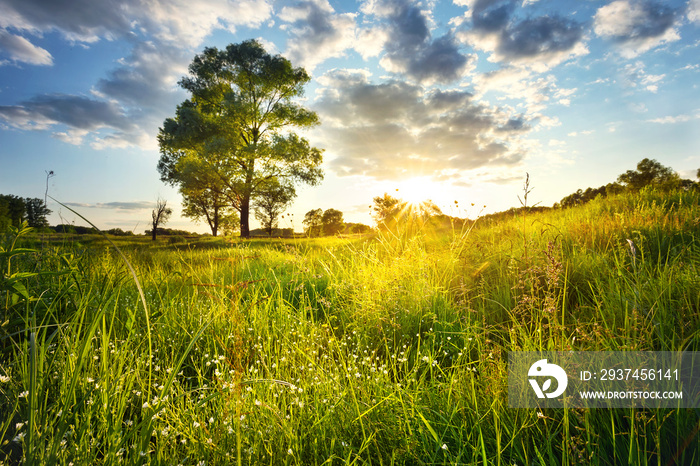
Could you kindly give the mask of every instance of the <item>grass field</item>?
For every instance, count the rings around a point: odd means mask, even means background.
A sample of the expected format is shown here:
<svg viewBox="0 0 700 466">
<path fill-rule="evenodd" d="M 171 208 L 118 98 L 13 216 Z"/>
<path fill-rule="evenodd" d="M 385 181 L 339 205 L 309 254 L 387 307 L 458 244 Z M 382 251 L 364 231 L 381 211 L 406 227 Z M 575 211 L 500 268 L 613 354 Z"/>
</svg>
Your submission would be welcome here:
<svg viewBox="0 0 700 466">
<path fill-rule="evenodd" d="M 664 193 L 648 190 L 594 201 L 578 208 L 519 214 L 501 221 L 485 219 L 452 229 L 408 228 L 371 237 L 276 240 L 158 240 L 113 238 L 128 261 L 107 241 L 98 236 L 69 240 L 21 231 L 10 232 L 1 243 L 0 321 L 0 462 L 7 464 L 271 464 L 417 464 L 567 464 L 700 464 L 700 411 L 689 409 L 570 409 L 518 410 L 507 407 L 507 353 L 515 350 L 638 351 L 700 351 L 700 194 L 693 192 Z"/>
</svg>

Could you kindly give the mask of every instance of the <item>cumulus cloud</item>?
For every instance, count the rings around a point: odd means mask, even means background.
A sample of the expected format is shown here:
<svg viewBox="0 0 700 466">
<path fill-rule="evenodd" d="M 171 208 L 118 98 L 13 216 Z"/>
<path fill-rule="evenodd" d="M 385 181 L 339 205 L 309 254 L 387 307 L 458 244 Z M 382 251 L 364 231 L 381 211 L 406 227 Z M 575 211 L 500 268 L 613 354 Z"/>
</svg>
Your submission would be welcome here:
<svg viewBox="0 0 700 466">
<path fill-rule="evenodd" d="M 102 37 L 113 38 L 117 35 L 122 35 L 130 30 L 129 10 L 133 9 L 138 2 L 133 0 L 128 0 L 124 2 L 107 2 L 87 0 L 57 0 L 48 2 L 39 0 L 1 0 L 0 4 L 4 12 L 3 16 L 0 20 L 0 26 L 13 28 L 39 34 L 47 31 L 58 30 L 71 40 L 86 42 L 95 42 Z"/>
<path fill-rule="evenodd" d="M 516 18 L 515 13 L 519 2 L 512 0 L 465 0 L 459 3 L 469 8 L 469 14 L 458 22 L 461 26 L 457 35 L 460 40 L 479 49 L 490 53 L 490 61 L 524 65 L 539 71 L 544 71 L 569 59 L 587 54 L 588 50 L 584 43 L 584 29 L 581 23 L 557 15 L 521 18 Z"/>
<path fill-rule="evenodd" d="M 657 75 L 649 73 L 646 71 L 644 63 L 640 61 L 635 61 L 637 62 L 625 65 L 622 70 L 624 78 L 624 84 L 627 88 L 632 89 L 645 90 L 653 93 L 657 93 L 659 85 L 660 85 L 665 77 L 665 74 Z"/>
<path fill-rule="evenodd" d="M 4 120 L 10 127 L 25 130 L 46 130 L 61 124 L 69 128 L 69 132 L 57 132 L 53 135 L 61 140 L 74 144 L 80 144 L 83 138 L 88 132 L 108 129 L 130 133 L 139 130 L 117 103 L 93 99 L 82 96 L 56 94 L 38 96 L 32 99 L 13 106 L 0 106 L 0 119 Z"/>
<path fill-rule="evenodd" d="M 184 0 L 126 0 L 118 2 L 86 0 L 0 0 L 4 15 L 0 19 L 0 27 L 9 27 L 34 33 L 57 30 L 70 40 L 89 43 L 104 39 L 113 39 L 127 35 L 134 30 L 151 34 L 160 40 L 182 43 L 186 46 L 196 46 L 214 29 L 224 27 L 232 30 L 238 25 L 259 26 L 271 16 L 272 9 L 267 0 L 240 0 L 233 2 L 222 0 L 206 0 L 195 2 Z"/>
<path fill-rule="evenodd" d="M 680 37 L 675 27 L 679 12 L 666 5 L 649 1 L 617 0 L 598 9 L 594 17 L 594 31 L 599 36 L 613 41 L 618 47 L 621 55 L 626 58 L 632 58 L 660 45 L 678 40 Z"/>
<path fill-rule="evenodd" d="M 384 46 L 386 52 L 380 63 L 387 70 L 396 73 L 401 73 L 424 84 L 441 83 L 450 83 L 464 76 L 473 64 L 474 57 L 462 53 L 458 42 L 450 33 L 433 39 L 430 29 L 427 14 L 408 0 L 380 0 L 367 3 L 363 9 L 366 14 L 370 14 L 386 20 L 386 32 L 387 40 Z"/>
<path fill-rule="evenodd" d="M 135 45 L 130 56 L 121 60 L 121 66 L 110 71 L 106 77 L 99 80 L 95 89 L 99 95 L 111 99 L 115 99 L 125 105 L 142 107 L 142 109 L 157 108 L 165 103 L 171 103 L 170 98 L 177 85 L 179 78 L 187 73 L 187 67 L 191 59 L 190 54 L 178 47 L 167 45 L 157 45 L 151 42 L 142 42 Z"/>
<path fill-rule="evenodd" d="M 687 13 L 687 17 L 691 22 L 700 23 L 700 0 L 690 0 L 688 4 Z"/>
<path fill-rule="evenodd" d="M 43 65 L 47 66 L 53 64 L 53 58 L 48 51 L 31 43 L 30 41 L 23 37 L 11 34 L 5 30 L 0 30 L 0 53 L 4 50 L 12 62 L 25 63 L 33 65 Z"/>
<path fill-rule="evenodd" d="M 15 128 L 40 130 L 64 124 L 68 129 L 54 132 L 54 137 L 67 143 L 80 144 L 88 133 L 107 129 L 107 133 L 95 134 L 91 144 L 93 148 L 138 146 L 153 149 L 157 129 L 167 111 L 172 111 L 180 95 L 176 91 L 177 80 L 185 73 L 194 51 L 208 35 L 218 28 L 233 31 L 239 26 L 258 27 L 272 16 L 272 8 L 269 0 L 204 0 L 197 2 L 186 0 L 127 0 L 120 2 L 84 0 L 0 0 L 0 28 L 8 28 L 39 36 L 47 32 L 57 32 L 70 41 L 88 44 L 101 40 L 128 39 L 134 44 L 131 53 L 92 88 L 93 97 L 61 95 L 43 95 L 14 106 L 0 107 L 0 119 Z M 36 47 L 21 37 L 0 32 L 0 47 L 10 51 L 16 61 L 51 64 L 51 56 L 48 51 Z M 138 36 L 145 40 L 132 40 Z"/>
<path fill-rule="evenodd" d="M 298 63 L 309 70 L 313 70 L 318 64 L 329 58 L 341 56 L 348 49 L 353 47 L 356 41 L 355 14 L 336 14 L 327 0 L 307 0 L 298 2 L 291 6 L 285 6 L 278 15 L 282 21 L 292 23 L 293 27 L 290 31 L 292 37 L 289 40 L 287 54 L 291 61 L 296 64 Z"/>
<path fill-rule="evenodd" d="M 398 179 L 428 172 L 438 177 L 486 166 L 514 165 L 520 161 L 523 154 L 517 150 L 517 137 L 529 131 L 531 125 L 524 117 L 476 102 L 472 94 L 463 90 L 427 90 L 419 85 L 397 80 L 379 84 L 369 83 L 367 72 L 342 70 L 328 73 L 323 80 L 330 88 L 320 90 L 321 97 L 315 106 L 324 122 L 319 134 L 332 159 L 329 165 L 340 175 L 362 175 L 383 179 Z"/>
<path fill-rule="evenodd" d="M 189 0 L 159 0 L 153 1 L 139 0 L 141 13 L 139 21 L 160 40 L 175 44 L 184 43 L 191 47 L 198 46 L 213 30 L 223 28 L 235 33 L 237 27 L 244 26 L 255 28 L 269 20 L 272 14 L 272 6 L 268 0 L 200 0 L 196 2 Z"/>
<path fill-rule="evenodd" d="M 544 123 L 541 113 L 553 102 L 566 106 L 570 104 L 571 98 L 577 93 L 577 88 L 559 88 L 555 75 L 549 74 L 541 75 L 528 68 L 510 66 L 478 75 L 474 77 L 474 85 L 479 95 L 489 92 L 495 92 L 505 97 L 518 100 L 524 102 L 527 109 L 526 113 L 532 118 L 538 118 L 540 123 Z"/>
</svg>

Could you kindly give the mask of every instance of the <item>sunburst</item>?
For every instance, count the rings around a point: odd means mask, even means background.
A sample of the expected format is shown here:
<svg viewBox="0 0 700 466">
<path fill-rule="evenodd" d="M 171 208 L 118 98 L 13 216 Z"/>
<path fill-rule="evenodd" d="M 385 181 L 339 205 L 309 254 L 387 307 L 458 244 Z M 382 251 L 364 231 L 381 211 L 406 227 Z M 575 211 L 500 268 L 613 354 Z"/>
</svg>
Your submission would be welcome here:
<svg viewBox="0 0 700 466">
<path fill-rule="evenodd" d="M 399 198 L 407 202 L 408 204 L 417 206 L 426 201 L 435 198 L 439 193 L 440 188 L 428 177 L 415 177 L 409 179 L 403 180 L 397 183 L 397 188 L 395 188 L 395 197 Z"/>
</svg>

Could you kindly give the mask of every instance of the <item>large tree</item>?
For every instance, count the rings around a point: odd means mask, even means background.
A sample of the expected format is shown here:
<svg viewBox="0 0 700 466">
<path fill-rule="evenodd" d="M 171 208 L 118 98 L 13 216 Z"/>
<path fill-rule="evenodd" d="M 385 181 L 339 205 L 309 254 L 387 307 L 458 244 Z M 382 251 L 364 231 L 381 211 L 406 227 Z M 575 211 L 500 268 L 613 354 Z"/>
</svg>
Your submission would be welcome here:
<svg viewBox="0 0 700 466">
<path fill-rule="evenodd" d="M 648 185 L 653 184 L 661 186 L 671 186 L 675 183 L 679 183 L 679 178 L 672 168 L 664 166 L 654 159 L 643 158 L 637 165 L 637 170 L 629 170 L 619 176 L 617 181 L 632 189 L 638 190 Z"/>
<path fill-rule="evenodd" d="M 344 227 L 343 214 L 342 212 L 332 208 L 329 208 L 323 212 L 322 216 L 323 232 L 326 235 L 334 235 L 342 231 Z"/>
<path fill-rule="evenodd" d="M 44 228 L 50 226 L 47 217 L 52 211 L 46 207 L 45 201 L 39 198 L 25 198 L 26 219 L 29 226 L 35 228 Z"/>
<path fill-rule="evenodd" d="M 191 175 L 183 176 L 183 165 L 187 159 L 191 169 L 194 160 L 202 178 L 212 176 L 220 186 L 215 190 L 227 199 L 230 206 L 240 212 L 240 237 L 249 237 L 249 218 L 251 203 L 272 179 L 287 187 L 302 182 L 312 185 L 319 183 L 323 176 L 320 166 L 322 161 L 321 150 L 311 146 L 308 141 L 293 132 L 293 128 L 306 128 L 319 124 L 318 115 L 295 102 L 296 98 L 303 96 L 303 87 L 311 79 L 303 68 L 295 68 L 285 57 L 269 55 L 258 41 L 251 40 L 238 44 L 231 44 L 224 50 L 206 48 L 202 54 L 196 56 L 189 68 L 190 75 L 178 83 L 191 94 L 190 98 L 178 106 L 175 117 L 166 119 L 158 137 L 161 153 L 158 167 L 162 180 L 173 185 L 186 186 Z"/>
</svg>

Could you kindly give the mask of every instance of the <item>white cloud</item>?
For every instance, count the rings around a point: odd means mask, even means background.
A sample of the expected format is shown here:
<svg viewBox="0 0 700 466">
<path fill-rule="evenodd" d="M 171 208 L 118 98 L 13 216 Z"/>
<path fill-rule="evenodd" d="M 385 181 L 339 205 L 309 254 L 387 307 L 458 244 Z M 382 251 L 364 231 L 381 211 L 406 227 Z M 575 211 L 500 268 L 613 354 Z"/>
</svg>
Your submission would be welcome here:
<svg viewBox="0 0 700 466">
<path fill-rule="evenodd" d="M 41 65 L 48 66 L 53 65 L 53 58 L 48 51 L 31 43 L 30 41 L 23 37 L 11 34 L 5 30 L 0 30 L 0 51 L 4 50 L 9 56 L 12 61 L 21 63 L 25 63 L 33 65 Z"/>
<path fill-rule="evenodd" d="M 73 129 L 65 132 L 55 132 L 51 136 L 65 143 L 78 146 L 82 144 L 86 135 L 89 133 L 85 130 L 77 130 Z"/>
<path fill-rule="evenodd" d="M 318 65 L 329 58 L 342 56 L 347 49 L 353 48 L 356 42 L 355 19 L 355 14 L 336 14 L 327 0 L 306 0 L 283 8 L 279 14 L 280 19 L 293 25 L 289 30 L 291 37 L 288 42 L 288 49 L 286 54 L 294 64 L 298 64 L 311 71 Z"/>
<path fill-rule="evenodd" d="M 2 0 L 3 15 L 0 19 L 0 27 L 11 27 L 34 34 L 57 30 L 71 41 L 91 43 L 104 39 L 111 40 L 120 37 L 126 37 L 131 32 L 150 34 L 160 41 L 175 43 L 187 47 L 197 46 L 215 29 L 225 28 L 233 31 L 238 26 L 257 27 L 269 19 L 273 9 L 267 0 L 238 0 L 234 2 L 223 0 L 201 0 L 197 2 L 186 0 L 126 0 L 118 2 L 86 0 L 56 0 L 48 2 L 40 0 Z"/>
<path fill-rule="evenodd" d="M 653 119 L 645 120 L 650 123 L 663 124 L 674 124 L 683 123 L 691 121 L 700 119 L 700 112 L 693 114 L 684 114 L 673 116 L 667 116 Z"/>
<path fill-rule="evenodd" d="M 8 27 L 38 36 L 50 32 L 58 32 L 71 41 L 85 43 L 107 40 L 126 39 L 134 45 L 129 55 L 119 60 L 117 66 L 95 84 L 91 97 L 41 95 L 17 105 L 0 107 L 0 117 L 10 126 L 20 129 L 45 129 L 63 125 L 67 127 L 54 132 L 54 137 L 71 144 L 80 144 L 89 132 L 95 133 L 91 143 L 94 148 L 139 146 L 152 149 L 156 146 L 155 134 L 164 117 L 182 97 L 177 90 L 177 81 L 185 73 L 196 48 L 216 29 L 226 29 L 233 32 L 239 26 L 256 27 L 268 22 L 272 15 L 272 6 L 268 0 L 203 0 L 196 2 L 185 0 L 126 0 L 119 2 L 84 0 L 0 0 L 3 11 L 0 21 L 0 27 Z M 24 38 L 0 32 L 0 47 L 11 50 L 14 60 L 39 64 L 51 64 L 51 56 L 47 51 L 33 46 Z"/>
<path fill-rule="evenodd" d="M 680 37 L 675 27 L 677 12 L 668 6 L 651 2 L 645 2 L 629 0 L 617 0 L 600 8 L 596 13 L 594 19 L 594 31 L 598 36 L 612 40 L 618 47 L 620 54 L 626 58 L 633 58 L 662 44 L 677 41 Z"/>
<path fill-rule="evenodd" d="M 397 179 L 428 172 L 437 177 L 480 167 L 513 166 L 523 158 L 518 138 L 530 130 L 529 119 L 510 111 L 475 101 L 473 95 L 463 90 L 430 91 L 419 85 L 396 80 L 378 84 L 369 83 L 365 71 L 334 70 L 321 78 L 320 82 L 333 86 L 319 90 L 321 97 L 315 106 L 325 124 L 316 133 L 331 159 L 329 164 L 340 175 L 362 175 L 384 179 Z"/>
<path fill-rule="evenodd" d="M 636 61 L 635 63 L 627 64 L 623 69 L 625 80 L 625 85 L 630 88 L 644 89 L 655 94 L 658 90 L 660 85 L 665 77 L 665 74 L 658 75 L 647 73 L 645 67 L 644 63 L 640 61 Z"/>
<path fill-rule="evenodd" d="M 690 0 L 688 4 L 687 15 L 688 18 L 691 22 L 700 23 L 700 0 Z"/>
<path fill-rule="evenodd" d="M 432 22 L 429 12 L 409 0 L 373 0 L 364 4 L 361 10 L 368 15 L 372 15 L 385 23 L 384 29 L 386 40 L 383 44 L 385 53 L 379 64 L 389 72 L 405 75 L 412 79 L 424 84 L 440 83 L 445 84 L 453 82 L 463 77 L 473 69 L 475 56 L 463 53 L 461 46 L 451 32 L 434 38 L 431 30 Z"/>
<path fill-rule="evenodd" d="M 544 72 L 568 60 L 585 55 L 589 52 L 584 42 L 584 32 L 583 25 L 575 20 L 557 15 L 546 15 L 522 19 L 514 15 L 519 4 L 514 0 L 470 0 L 457 3 L 469 8 L 468 13 L 462 18 L 455 19 L 452 23 L 459 27 L 457 37 L 465 43 L 490 54 L 489 61 L 496 62 L 506 62 L 511 66 L 515 65 L 528 67 L 538 72 Z"/>
<path fill-rule="evenodd" d="M 539 117 L 550 102 L 555 101 L 563 105 L 570 103 L 569 97 L 575 94 L 577 89 L 558 88 L 556 77 L 552 74 L 543 75 L 536 73 L 531 69 L 511 66 L 474 76 L 473 83 L 480 96 L 490 91 L 494 91 L 507 98 L 523 102 L 526 108 L 526 113 L 531 117 Z"/>
</svg>

